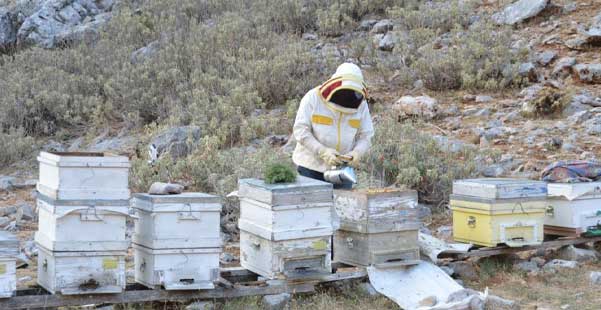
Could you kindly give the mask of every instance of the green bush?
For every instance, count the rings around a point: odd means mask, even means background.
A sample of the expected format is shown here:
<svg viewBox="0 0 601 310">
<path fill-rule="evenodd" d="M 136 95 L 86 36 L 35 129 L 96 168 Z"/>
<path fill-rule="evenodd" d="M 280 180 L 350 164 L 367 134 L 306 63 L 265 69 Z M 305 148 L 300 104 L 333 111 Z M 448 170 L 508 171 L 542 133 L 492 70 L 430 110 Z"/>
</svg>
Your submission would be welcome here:
<svg viewBox="0 0 601 310">
<path fill-rule="evenodd" d="M 264 181 L 269 184 L 282 183 L 291 183 L 295 181 L 297 176 L 295 171 L 290 166 L 276 163 L 277 164 L 272 164 L 266 167 L 264 173 Z"/>
<path fill-rule="evenodd" d="M 0 151 L 0 166 L 6 166 L 18 160 L 28 159 L 36 149 L 35 141 L 32 137 L 28 137 L 24 135 L 23 131 L 10 131 L 12 132 L 4 133 L 0 132 L 0 145 L 4 146 Z"/>
</svg>

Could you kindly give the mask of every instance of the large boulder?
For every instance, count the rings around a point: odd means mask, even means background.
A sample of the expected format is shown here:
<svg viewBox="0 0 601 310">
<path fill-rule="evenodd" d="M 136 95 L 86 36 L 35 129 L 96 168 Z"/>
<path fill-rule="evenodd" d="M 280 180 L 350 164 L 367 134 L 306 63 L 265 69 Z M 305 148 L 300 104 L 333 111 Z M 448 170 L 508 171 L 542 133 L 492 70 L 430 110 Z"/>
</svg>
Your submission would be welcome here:
<svg viewBox="0 0 601 310">
<path fill-rule="evenodd" d="M 601 83 L 601 63 L 595 63 L 591 64 L 578 64 L 573 67 L 577 78 L 581 81 L 587 83 Z"/>
<path fill-rule="evenodd" d="M 504 8 L 503 11 L 497 13 L 492 16 L 493 21 L 498 24 L 503 24 L 512 25 L 520 23 L 524 21 L 537 15 L 547 7 L 549 0 L 520 0 Z"/>
<path fill-rule="evenodd" d="M 17 33 L 17 40 L 19 44 L 33 44 L 48 48 L 53 48 L 64 44 L 83 40 L 98 38 L 98 29 L 103 25 L 107 23 L 110 18 L 110 14 L 105 14 L 112 10 L 113 2 L 108 0 L 103 1 L 85 0 L 49 0 L 40 5 L 38 10 L 31 15 L 24 19 L 23 23 Z"/>
<path fill-rule="evenodd" d="M 17 16 L 11 12 L 4 8 L 0 8 L 0 51 L 9 48 L 16 43 L 17 33 Z"/>
<path fill-rule="evenodd" d="M 437 116 L 438 112 L 438 104 L 437 100 L 428 96 L 420 96 L 416 97 L 408 96 L 403 96 L 394 104 L 393 108 L 399 112 L 402 116 L 409 117 L 418 117 L 426 119 L 432 119 Z"/>
<path fill-rule="evenodd" d="M 195 143 L 201 138 L 201 131 L 200 127 L 194 126 L 182 126 L 168 129 L 160 133 L 153 138 L 151 142 L 156 149 L 158 157 L 159 156 L 167 151 L 175 160 L 188 154 L 190 150 L 188 141 Z"/>
</svg>

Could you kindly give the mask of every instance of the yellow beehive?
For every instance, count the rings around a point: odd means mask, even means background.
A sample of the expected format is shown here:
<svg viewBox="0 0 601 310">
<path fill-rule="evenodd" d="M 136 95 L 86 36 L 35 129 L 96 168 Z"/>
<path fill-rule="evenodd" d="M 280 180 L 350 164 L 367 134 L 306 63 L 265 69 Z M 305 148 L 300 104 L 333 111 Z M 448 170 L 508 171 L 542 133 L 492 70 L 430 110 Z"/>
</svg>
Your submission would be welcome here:
<svg viewBox="0 0 601 310">
<path fill-rule="evenodd" d="M 453 236 L 456 241 L 491 247 L 504 243 L 511 247 L 540 244 L 543 240 L 543 232 L 546 204 L 543 198 L 488 199 L 465 196 L 452 195 L 450 203 L 453 216 Z"/>
</svg>

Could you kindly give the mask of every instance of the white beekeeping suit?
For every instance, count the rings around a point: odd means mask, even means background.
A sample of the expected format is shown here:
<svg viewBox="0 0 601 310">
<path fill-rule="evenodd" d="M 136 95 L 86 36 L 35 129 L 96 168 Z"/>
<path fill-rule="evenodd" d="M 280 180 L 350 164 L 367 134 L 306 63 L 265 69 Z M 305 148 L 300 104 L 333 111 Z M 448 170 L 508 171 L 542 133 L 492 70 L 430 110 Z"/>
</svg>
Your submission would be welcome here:
<svg viewBox="0 0 601 310">
<path fill-rule="evenodd" d="M 293 131 L 297 144 L 293 154 L 293 160 L 296 165 L 318 172 L 322 173 L 340 162 L 336 155 L 347 155 L 353 158 L 351 164 L 356 165 L 360 159 L 370 148 L 370 141 L 374 133 L 373 125 L 366 100 L 366 89 L 362 73 L 359 67 L 351 63 L 343 63 L 329 80 L 308 92 L 302 99 L 295 120 Z"/>
</svg>

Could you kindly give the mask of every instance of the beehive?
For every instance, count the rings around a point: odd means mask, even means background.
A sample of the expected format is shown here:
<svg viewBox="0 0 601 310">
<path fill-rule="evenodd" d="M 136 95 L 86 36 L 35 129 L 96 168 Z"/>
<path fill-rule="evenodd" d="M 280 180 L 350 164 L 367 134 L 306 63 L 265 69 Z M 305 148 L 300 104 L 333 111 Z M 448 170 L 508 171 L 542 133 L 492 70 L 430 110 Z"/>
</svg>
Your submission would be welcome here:
<svg viewBox="0 0 601 310">
<path fill-rule="evenodd" d="M 239 222 L 241 233 L 240 239 L 241 265 L 246 268 L 265 277 L 276 278 L 303 276 L 331 272 L 331 237 L 333 233 L 334 218 L 332 184 L 299 176 L 296 182 L 287 184 L 267 184 L 260 180 L 252 179 L 240 179 L 238 194 L 241 201 L 241 216 Z"/>
<path fill-rule="evenodd" d="M 219 197 L 202 193 L 183 193 L 175 195 L 164 195 L 134 194 L 132 201 L 132 207 L 137 218 L 133 238 L 133 242 L 148 248 L 155 249 L 204 248 L 221 247 L 220 228 L 220 214 L 222 206 Z"/>
<path fill-rule="evenodd" d="M 129 200 L 55 200 L 38 193 L 37 202 L 39 213 L 39 221 L 38 230 L 35 235 L 36 242 L 45 248 L 54 251 L 126 251 L 130 244 L 126 239 L 126 220 L 128 216 Z"/>
<path fill-rule="evenodd" d="M 340 220 L 340 228 L 334 236 L 334 260 L 353 265 L 365 266 L 372 265 L 384 267 L 416 264 L 419 260 L 418 231 L 420 225 L 417 212 L 417 192 L 409 190 L 388 189 L 386 190 L 338 190 L 334 191 L 335 208 Z"/>
<path fill-rule="evenodd" d="M 130 195 L 128 185 L 129 161 L 127 157 L 110 155 L 106 153 L 48 152 L 41 152 L 38 157 L 39 165 L 39 180 L 37 184 L 37 191 L 48 197 L 60 200 L 128 200 Z"/>
<path fill-rule="evenodd" d="M 125 270 L 125 251 L 97 251 L 89 252 L 77 251 L 63 252 L 51 251 L 38 245 L 39 250 L 38 257 L 38 283 L 47 290 L 54 294 L 59 293 L 65 295 L 90 294 L 113 293 L 121 293 L 125 288 L 126 283 Z"/>
<path fill-rule="evenodd" d="M 538 197 L 539 198 L 547 196 L 547 186 L 545 182 L 520 179 L 504 178 L 483 178 L 481 179 L 470 179 L 454 181 L 453 186 L 452 193 L 458 195 L 481 198 L 492 199 L 530 198 Z"/>
<path fill-rule="evenodd" d="M 0 298 L 5 298 L 12 297 L 16 289 L 16 256 L 19 255 L 19 242 L 15 236 L 5 231 L 0 231 Z"/>
<path fill-rule="evenodd" d="M 166 249 L 156 250 L 134 244 L 135 278 L 137 282 L 145 285 L 145 286 L 158 288 L 163 287 L 168 290 L 187 290 L 210 289 L 214 289 L 214 282 L 219 276 L 219 259 L 221 248 Z"/>
<path fill-rule="evenodd" d="M 601 182 L 588 182 L 584 183 L 548 183 L 548 196 L 545 220 L 545 230 L 552 234 L 579 235 L 585 233 L 593 234 L 597 235 L 601 234 Z"/>
</svg>

